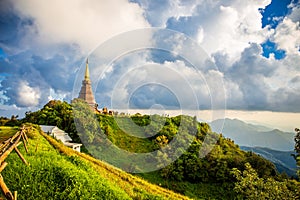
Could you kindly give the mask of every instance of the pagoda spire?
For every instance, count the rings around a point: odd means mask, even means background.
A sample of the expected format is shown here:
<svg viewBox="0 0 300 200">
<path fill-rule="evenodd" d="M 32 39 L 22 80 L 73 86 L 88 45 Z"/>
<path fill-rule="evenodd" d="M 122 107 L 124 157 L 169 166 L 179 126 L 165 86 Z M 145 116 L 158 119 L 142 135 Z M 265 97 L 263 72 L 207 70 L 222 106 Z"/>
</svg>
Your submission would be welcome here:
<svg viewBox="0 0 300 200">
<path fill-rule="evenodd" d="M 78 98 L 82 99 L 91 106 L 92 109 L 97 109 L 97 105 L 93 94 L 91 83 L 89 71 L 88 64 L 88 59 L 87 57 L 86 64 L 84 79 L 82 82 L 82 84 L 80 92 Z"/>
<path fill-rule="evenodd" d="M 88 65 L 88 57 L 86 60 L 86 64 L 85 73 L 84 80 L 90 80 L 90 77 Z"/>
</svg>

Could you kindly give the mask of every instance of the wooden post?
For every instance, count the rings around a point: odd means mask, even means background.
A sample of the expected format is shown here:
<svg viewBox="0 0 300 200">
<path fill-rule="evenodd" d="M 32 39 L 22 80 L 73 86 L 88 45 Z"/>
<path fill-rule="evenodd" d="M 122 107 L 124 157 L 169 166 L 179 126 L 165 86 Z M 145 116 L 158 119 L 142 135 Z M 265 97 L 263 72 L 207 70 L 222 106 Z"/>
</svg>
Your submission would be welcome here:
<svg viewBox="0 0 300 200">
<path fill-rule="evenodd" d="M 15 135 L 11 137 L 11 143 L 13 143 L 15 139 L 19 137 L 21 133 L 19 130 Z"/>
<path fill-rule="evenodd" d="M 9 163 L 6 162 L 2 162 L 4 163 L 1 163 L 0 170 L 0 174 L 2 172 L 7 165 Z"/>
<path fill-rule="evenodd" d="M 26 152 L 27 154 L 28 152 L 28 148 L 27 147 L 25 138 L 23 133 L 23 131 L 21 135 L 22 137 L 23 142 Z"/>
<path fill-rule="evenodd" d="M 0 163 L 2 163 L 7 157 L 10 153 L 15 147 L 18 143 L 20 139 L 21 135 L 19 135 L 13 144 L 0 156 Z"/>
<path fill-rule="evenodd" d="M 17 148 L 17 146 L 15 146 L 14 149 L 22 161 L 27 165 L 28 165 L 27 161 L 25 159 L 22 155 L 21 153 Z"/>
<path fill-rule="evenodd" d="M 26 144 L 30 144 L 28 143 L 28 139 L 25 131 L 25 127 L 23 126 L 20 131 L 19 131 L 14 135 L 10 138 L 0 145 L 0 186 L 5 196 L 8 200 L 17 200 L 17 191 L 14 192 L 14 195 L 12 194 L 6 185 L 1 174 L 1 173 L 7 165 L 8 164 L 5 160 L 12 150 L 15 150 L 18 155 L 23 162 L 27 165 L 28 165 L 28 163 L 22 155 L 20 151 L 19 151 L 17 147 L 21 144 L 20 139 L 22 138 L 25 149 L 28 154 L 28 149 Z"/>
<path fill-rule="evenodd" d="M 1 144 L 0 147 L 1 150 L 4 150 L 9 143 L 10 145 L 11 138 L 8 139 Z"/>
<path fill-rule="evenodd" d="M 1 174 L 0 175 L 0 186 L 5 196 L 8 200 L 14 200 L 14 198 L 12 194 L 6 185 Z"/>
<path fill-rule="evenodd" d="M 29 144 L 28 138 L 26 132 L 23 132 L 25 138 L 29 146 Z"/>
</svg>

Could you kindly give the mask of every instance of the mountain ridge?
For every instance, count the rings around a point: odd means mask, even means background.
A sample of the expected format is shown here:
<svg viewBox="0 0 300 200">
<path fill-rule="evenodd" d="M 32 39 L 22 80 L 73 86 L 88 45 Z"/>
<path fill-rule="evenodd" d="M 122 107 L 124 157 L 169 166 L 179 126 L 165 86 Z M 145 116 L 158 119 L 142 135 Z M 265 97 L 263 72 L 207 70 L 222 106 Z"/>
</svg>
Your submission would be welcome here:
<svg viewBox="0 0 300 200">
<path fill-rule="evenodd" d="M 271 149 L 283 151 L 289 151 L 293 150 L 294 146 L 294 134 L 289 132 L 285 132 L 278 129 L 272 129 L 266 126 L 250 124 L 238 119 L 232 119 L 226 118 L 225 121 L 222 119 L 215 120 L 209 123 L 213 131 L 215 127 L 219 127 L 221 123 L 225 122 L 224 123 L 222 134 L 226 137 L 233 139 L 238 145 L 252 147 L 256 147 L 256 146 L 269 148 Z"/>
<path fill-rule="evenodd" d="M 250 151 L 262 156 L 263 157 L 269 160 L 273 163 L 274 163 L 279 173 L 285 173 L 289 176 L 296 177 L 296 175 L 297 167 L 296 162 L 292 155 L 296 153 L 293 151 L 280 151 L 262 147 L 252 147 L 240 146 L 241 149 L 246 151 Z"/>
</svg>

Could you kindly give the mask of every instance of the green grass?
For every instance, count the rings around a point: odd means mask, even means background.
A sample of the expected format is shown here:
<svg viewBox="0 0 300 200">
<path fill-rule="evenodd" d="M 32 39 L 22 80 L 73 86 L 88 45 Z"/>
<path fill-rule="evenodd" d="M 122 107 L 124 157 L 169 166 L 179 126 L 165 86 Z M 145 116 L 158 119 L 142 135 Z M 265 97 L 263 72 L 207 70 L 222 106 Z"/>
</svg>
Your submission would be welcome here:
<svg viewBox="0 0 300 200">
<path fill-rule="evenodd" d="M 46 139 L 40 135 L 36 129 L 33 129 L 30 135 L 31 136 L 28 155 L 25 152 L 23 146 L 20 145 L 19 148 L 25 158 L 30 163 L 29 167 L 25 165 L 14 152 L 10 154 L 6 160 L 9 163 L 2 173 L 5 182 L 11 191 L 18 191 L 18 199 L 100 199 L 130 199 L 130 197 L 121 189 L 99 175 L 87 162 L 83 161 L 77 156 L 68 156 L 62 155 L 48 143 Z"/>
<path fill-rule="evenodd" d="M 145 132 L 144 128 L 137 125 L 128 117 L 119 117 L 115 118 L 111 116 L 99 115 L 100 123 L 101 128 L 105 131 L 105 133 L 111 141 L 113 143 L 117 146 L 122 149 L 131 152 L 140 153 L 144 153 L 155 150 L 157 147 L 153 141 L 145 136 Z"/>
<path fill-rule="evenodd" d="M 3 142 L 4 141 L 15 134 L 19 129 L 19 127 L 12 127 L 4 126 L 0 126 L 0 142 Z"/>
<path fill-rule="evenodd" d="M 18 199 L 188 199 L 187 197 L 149 183 L 144 180 L 124 172 L 116 168 L 85 154 L 74 151 L 46 134 L 40 133 L 36 128 L 31 128 L 29 135 L 29 152 L 27 155 L 22 144 L 18 147 L 21 152 L 30 165 L 26 167 L 19 158 L 15 152 L 11 153 L 5 161 L 9 163 L 2 173 L 5 182 L 11 191 L 18 191 Z"/>
<path fill-rule="evenodd" d="M 94 169 L 111 183 L 116 185 L 120 188 L 124 190 L 132 199 L 190 199 L 183 195 L 176 193 L 172 191 L 158 186 L 150 183 L 146 181 L 141 178 L 134 176 L 125 172 L 106 163 L 96 159 L 86 154 L 74 151 L 58 142 L 54 139 L 47 135 L 43 134 L 44 136 L 49 142 L 51 144 L 63 154 L 68 156 L 72 156 L 76 155 L 91 164 Z"/>
</svg>

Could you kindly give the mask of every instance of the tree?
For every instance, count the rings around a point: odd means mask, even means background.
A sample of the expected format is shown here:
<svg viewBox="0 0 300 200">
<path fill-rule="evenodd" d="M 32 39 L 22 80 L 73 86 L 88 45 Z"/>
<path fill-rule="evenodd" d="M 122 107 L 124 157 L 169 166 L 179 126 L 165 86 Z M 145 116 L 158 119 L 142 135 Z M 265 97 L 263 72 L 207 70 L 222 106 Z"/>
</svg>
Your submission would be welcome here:
<svg viewBox="0 0 300 200">
<path fill-rule="evenodd" d="M 160 147 L 162 147 L 168 144 L 168 140 L 166 136 L 165 135 L 161 135 L 155 138 L 157 139 L 155 140 L 156 142 L 159 146 Z"/>
<path fill-rule="evenodd" d="M 295 130 L 296 134 L 294 139 L 295 141 L 295 150 L 297 155 L 295 156 L 296 160 L 298 166 L 300 167 L 300 130 L 299 128 L 295 128 Z M 300 177 L 300 170 L 298 170 L 298 177 Z"/>
<path fill-rule="evenodd" d="M 294 139 L 295 141 L 295 150 L 299 157 L 300 151 L 300 129 L 299 128 L 295 128 L 296 134 Z"/>
<path fill-rule="evenodd" d="M 12 115 L 10 119 L 11 120 L 9 120 L 3 125 L 8 126 L 19 126 L 21 123 L 19 119 L 18 121 L 18 117 L 20 116 L 16 115 Z"/>
<path fill-rule="evenodd" d="M 57 100 L 50 100 L 42 109 L 35 112 L 26 112 L 25 115 L 26 115 L 24 119 L 22 119 L 22 123 L 28 122 L 41 125 L 51 125 L 56 126 L 63 130 L 67 132 L 73 140 L 75 142 L 80 142 L 80 138 L 78 137 L 76 128 L 74 124 L 73 111 L 72 106 L 66 102 L 64 102 Z"/>
<path fill-rule="evenodd" d="M 297 199 L 299 196 L 299 191 L 297 191 L 297 187 L 300 185 L 296 182 L 289 183 L 287 179 L 281 182 L 277 181 L 272 178 L 260 178 L 255 170 L 251 166 L 248 162 L 245 165 L 245 170 L 242 172 L 235 168 L 232 171 L 233 176 L 238 180 L 235 184 L 234 190 L 237 194 L 238 199 L 254 199 L 252 200 L 261 199 Z M 290 186 L 296 185 L 294 188 Z"/>
<path fill-rule="evenodd" d="M 99 121 L 98 122 L 94 112 L 92 111 L 90 107 L 84 100 L 80 99 L 74 99 L 72 103 L 73 110 L 74 120 L 78 134 L 80 137 L 81 141 L 87 143 L 91 143 L 94 141 L 95 137 L 96 134 L 101 132 Z"/>
</svg>

